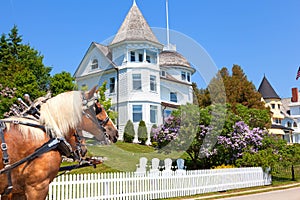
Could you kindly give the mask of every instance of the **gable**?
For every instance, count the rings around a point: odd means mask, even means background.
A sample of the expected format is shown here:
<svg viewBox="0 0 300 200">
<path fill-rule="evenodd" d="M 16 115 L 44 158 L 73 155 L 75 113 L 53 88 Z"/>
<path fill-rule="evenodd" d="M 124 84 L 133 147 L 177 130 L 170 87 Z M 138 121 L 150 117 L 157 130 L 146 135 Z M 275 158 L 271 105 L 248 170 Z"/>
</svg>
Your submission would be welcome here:
<svg viewBox="0 0 300 200">
<path fill-rule="evenodd" d="M 74 74 L 75 79 L 84 76 L 86 76 L 105 71 L 114 67 L 112 62 L 111 59 L 111 53 L 108 47 L 105 46 L 97 43 L 93 42 L 88 49 L 81 62 L 76 70 Z"/>
</svg>

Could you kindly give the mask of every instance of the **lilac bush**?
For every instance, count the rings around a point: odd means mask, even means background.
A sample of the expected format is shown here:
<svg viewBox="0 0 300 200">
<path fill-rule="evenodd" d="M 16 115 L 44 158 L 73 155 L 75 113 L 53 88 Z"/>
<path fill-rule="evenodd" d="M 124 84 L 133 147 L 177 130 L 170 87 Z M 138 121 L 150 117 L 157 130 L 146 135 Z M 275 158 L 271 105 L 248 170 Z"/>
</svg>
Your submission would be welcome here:
<svg viewBox="0 0 300 200">
<path fill-rule="evenodd" d="M 230 133 L 225 136 L 219 136 L 218 139 L 218 144 L 223 145 L 231 154 L 231 156 L 232 160 L 237 160 L 235 159 L 240 158 L 243 156 L 243 152 L 247 151 L 251 153 L 256 153 L 262 145 L 262 141 L 265 133 L 262 129 L 258 128 L 253 128 L 251 131 L 249 127 L 245 122 L 241 121 L 238 121 L 240 122 L 236 122 L 233 128 L 233 132 Z"/>
<path fill-rule="evenodd" d="M 181 120 L 179 118 L 175 118 L 175 117 L 171 115 L 165 119 L 165 123 L 156 128 L 153 128 L 152 130 L 153 136 L 154 142 L 155 140 L 158 144 L 158 147 L 161 148 L 165 146 L 171 141 L 175 140 L 178 137 L 179 133 Z"/>
</svg>

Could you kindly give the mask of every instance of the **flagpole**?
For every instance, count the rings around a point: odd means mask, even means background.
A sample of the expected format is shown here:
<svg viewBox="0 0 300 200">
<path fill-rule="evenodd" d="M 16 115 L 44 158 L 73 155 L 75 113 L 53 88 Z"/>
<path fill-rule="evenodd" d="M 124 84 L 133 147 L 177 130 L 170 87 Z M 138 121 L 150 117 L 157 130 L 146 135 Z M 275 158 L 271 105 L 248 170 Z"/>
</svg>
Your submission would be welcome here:
<svg viewBox="0 0 300 200">
<path fill-rule="evenodd" d="M 296 77 L 296 80 L 298 80 L 300 76 L 300 66 L 299 66 Z"/>
<path fill-rule="evenodd" d="M 166 0 L 166 19 L 167 33 L 167 43 L 168 49 L 170 44 L 170 40 L 169 25 L 169 15 L 168 17 L 169 14 L 168 9 L 169 11 L 168 6 L 168 0 Z"/>
</svg>

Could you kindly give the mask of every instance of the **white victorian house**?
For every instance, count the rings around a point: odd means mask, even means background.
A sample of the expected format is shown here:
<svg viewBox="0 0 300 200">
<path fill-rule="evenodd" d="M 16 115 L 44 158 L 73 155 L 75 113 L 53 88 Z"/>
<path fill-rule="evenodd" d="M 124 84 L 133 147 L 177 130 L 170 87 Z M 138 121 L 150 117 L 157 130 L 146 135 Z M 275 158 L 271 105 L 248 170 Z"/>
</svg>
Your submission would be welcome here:
<svg viewBox="0 0 300 200">
<path fill-rule="evenodd" d="M 148 144 L 150 141 L 150 129 L 154 124 L 159 125 L 163 123 L 163 119 L 170 114 L 172 110 L 176 108 L 180 105 L 193 102 L 193 94 L 191 77 L 195 70 L 185 58 L 174 49 L 169 51 L 159 42 L 140 11 L 135 2 L 134 2 L 120 28 L 114 38 L 109 45 L 102 45 L 95 42 L 92 42 L 77 69 L 74 75 L 77 85 L 80 87 L 87 86 L 89 89 L 95 85 L 102 85 L 106 80 L 107 84 L 106 97 L 112 99 L 113 109 L 118 112 L 118 119 L 117 121 L 120 134 L 120 140 L 122 140 L 124 128 L 128 120 L 132 121 L 136 129 L 136 135 L 138 125 L 141 120 L 145 121 L 148 131 Z M 133 142 L 138 142 L 137 134 Z"/>
</svg>

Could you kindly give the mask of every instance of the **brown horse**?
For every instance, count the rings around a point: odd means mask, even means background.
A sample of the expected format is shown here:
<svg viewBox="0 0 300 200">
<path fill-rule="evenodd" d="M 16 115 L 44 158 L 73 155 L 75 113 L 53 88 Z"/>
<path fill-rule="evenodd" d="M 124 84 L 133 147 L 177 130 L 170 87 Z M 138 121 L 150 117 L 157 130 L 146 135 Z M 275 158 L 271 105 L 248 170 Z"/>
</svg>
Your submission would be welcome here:
<svg viewBox="0 0 300 200">
<path fill-rule="evenodd" d="M 49 141 L 50 137 L 62 138 L 70 142 L 74 137 L 74 133 L 78 128 L 89 132 L 94 135 L 97 139 L 103 139 L 105 131 L 113 142 L 117 140 L 117 131 L 114 126 L 108 128 L 108 121 L 105 127 L 99 126 L 98 120 L 106 120 L 101 118 L 100 113 L 95 118 L 95 108 L 90 109 L 90 105 L 94 105 L 93 95 L 95 91 L 95 87 L 89 92 L 85 93 L 84 95 L 80 92 L 76 91 L 64 93 L 50 99 L 46 103 L 42 104 L 40 114 L 40 124 L 46 127 L 46 131 L 36 128 L 15 123 L 5 123 L 6 127 L 4 130 L 4 140 L 7 145 L 7 152 L 9 156 L 9 162 L 12 164 L 33 153 L 45 143 Z M 2 196 L 2 199 L 18 199 L 43 200 L 46 198 L 50 184 L 57 174 L 61 163 L 61 153 L 56 150 L 51 150 L 30 161 L 26 162 L 19 166 L 11 170 L 11 177 L 13 189 L 11 193 L 7 196 Z M 8 185 L 8 174 L 0 174 L 0 193 L 3 193 Z M 1 162 L 3 155 L 0 150 L 0 170 L 6 166 Z M 17 119 L 14 118 L 5 120 L 25 121 L 29 122 L 23 119 Z M 31 121 L 30 123 L 36 123 Z"/>
</svg>

